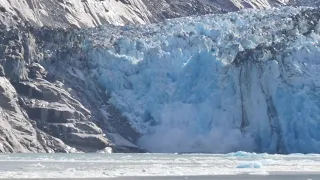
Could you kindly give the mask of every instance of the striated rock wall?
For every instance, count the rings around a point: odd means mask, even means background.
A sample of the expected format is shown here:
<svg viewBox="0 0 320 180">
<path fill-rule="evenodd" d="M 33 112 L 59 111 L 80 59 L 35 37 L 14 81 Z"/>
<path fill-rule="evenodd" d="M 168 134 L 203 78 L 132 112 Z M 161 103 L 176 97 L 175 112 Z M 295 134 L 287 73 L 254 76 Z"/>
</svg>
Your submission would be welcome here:
<svg viewBox="0 0 320 180">
<path fill-rule="evenodd" d="M 126 121 L 116 109 L 106 104 L 107 100 L 103 91 L 88 78 L 80 75 L 81 71 L 68 66 L 68 61 L 72 61 L 72 55 L 80 59 L 79 44 L 84 36 L 71 31 L 63 30 L 53 30 L 44 28 L 36 29 L 26 25 L 21 25 L 8 29 L 3 27 L 0 31 L 0 69 L 0 130 L 0 152 L 73 152 L 77 151 L 90 152 L 102 151 L 110 146 L 114 152 L 141 151 L 133 143 L 139 135 L 131 126 L 125 125 Z M 117 118 L 119 132 L 110 123 L 113 118 Z M 117 141 L 120 137 L 125 140 L 125 142 L 118 146 Z M 70 76 L 78 73 L 79 76 Z M 124 135 L 120 136 L 118 132 Z"/>
</svg>

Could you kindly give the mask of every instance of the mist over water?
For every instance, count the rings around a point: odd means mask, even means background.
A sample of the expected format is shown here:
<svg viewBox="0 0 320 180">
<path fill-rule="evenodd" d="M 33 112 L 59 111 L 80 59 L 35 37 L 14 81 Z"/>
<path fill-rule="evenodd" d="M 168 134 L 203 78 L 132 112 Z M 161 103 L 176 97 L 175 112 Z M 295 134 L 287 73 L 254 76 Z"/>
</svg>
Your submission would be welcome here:
<svg viewBox="0 0 320 180">
<path fill-rule="evenodd" d="M 174 153 L 178 152 L 195 153 L 225 153 L 232 152 L 240 150 L 249 151 L 254 151 L 254 139 L 249 135 L 245 135 L 238 129 L 234 129 L 223 127 L 217 127 L 213 128 L 206 132 L 192 132 L 197 125 L 197 121 L 189 121 L 195 123 L 187 126 L 180 124 L 173 126 L 170 122 L 179 122 L 179 120 L 173 120 L 172 118 L 168 118 L 164 123 L 163 120 L 161 125 L 155 127 L 153 132 L 145 135 L 140 138 L 138 142 L 138 145 L 149 150 L 150 152 L 163 153 Z"/>
</svg>

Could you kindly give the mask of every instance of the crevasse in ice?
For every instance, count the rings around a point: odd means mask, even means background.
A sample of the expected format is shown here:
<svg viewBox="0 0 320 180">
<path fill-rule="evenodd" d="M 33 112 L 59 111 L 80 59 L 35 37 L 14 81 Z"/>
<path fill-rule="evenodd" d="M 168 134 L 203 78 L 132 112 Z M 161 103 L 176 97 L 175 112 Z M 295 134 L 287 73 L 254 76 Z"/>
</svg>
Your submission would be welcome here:
<svg viewBox="0 0 320 180">
<path fill-rule="evenodd" d="M 199 152 L 222 153 L 240 150 L 273 153 L 320 152 L 320 64 L 320 55 L 319 42 L 320 38 L 319 9 L 309 9 L 281 8 L 264 11 L 247 10 L 242 12 L 167 20 L 163 23 L 144 26 L 125 26 L 112 31 L 107 27 L 101 27 L 92 34 L 86 52 L 90 60 L 89 68 L 92 75 L 111 97 L 109 101 L 117 107 L 129 119 L 131 123 L 142 135 L 138 143 L 142 147 L 152 152 Z"/>
</svg>

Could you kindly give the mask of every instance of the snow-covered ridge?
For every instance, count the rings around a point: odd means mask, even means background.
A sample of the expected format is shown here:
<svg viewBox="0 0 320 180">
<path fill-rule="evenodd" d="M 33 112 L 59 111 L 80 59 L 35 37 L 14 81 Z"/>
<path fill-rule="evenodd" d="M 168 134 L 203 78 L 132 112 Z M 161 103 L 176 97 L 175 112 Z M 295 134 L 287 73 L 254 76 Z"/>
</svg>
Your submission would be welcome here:
<svg viewBox="0 0 320 180">
<path fill-rule="evenodd" d="M 319 152 L 319 115 L 320 110 L 318 89 L 319 83 L 319 59 L 320 55 L 319 42 L 320 38 L 319 9 L 282 8 L 263 11 L 249 10 L 235 13 L 169 20 L 163 23 L 144 26 L 102 27 L 85 31 L 88 36 L 86 41 L 82 46 L 90 76 L 106 89 L 106 93 L 111 97 L 109 101 L 119 109 L 143 135 L 138 144 L 152 152 L 227 152 L 241 150 L 275 153 Z"/>
<path fill-rule="evenodd" d="M 156 0 L 0 0 L 0 22 L 6 24 L 10 24 L 10 19 L 15 22 L 21 23 L 22 21 L 26 21 L 33 25 L 39 26 L 62 27 L 94 27 L 103 24 L 107 24 L 122 25 L 130 23 L 137 24 L 145 24 L 151 22 L 158 22 L 168 18 L 172 18 L 213 13 L 237 11 L 244 8 L 265 9 L 287 5 L 298 6 L 308 6 L 315 7 L 320 5 L 318 1 L 312 0 L 209 0 L 182 0 L 176 1 Z"/>
<path fill-rule="evenodd" d="M 122 25 L 128 23 L 135 23 L 144 24 L 149 22 L 149 18 L 151 15 L 144 3 L 140 0 L 128 0 L 124 1 L 114 0 L 1 0 L 0 2 L 1 14 L 8 16 L 8 13 L 14 15 L 16 19 L 21 19 L 29 22 L 33 25 L 41 26 L 64 27 L 92 27 L 108 23 L 118 25 Z"/>
</svg>

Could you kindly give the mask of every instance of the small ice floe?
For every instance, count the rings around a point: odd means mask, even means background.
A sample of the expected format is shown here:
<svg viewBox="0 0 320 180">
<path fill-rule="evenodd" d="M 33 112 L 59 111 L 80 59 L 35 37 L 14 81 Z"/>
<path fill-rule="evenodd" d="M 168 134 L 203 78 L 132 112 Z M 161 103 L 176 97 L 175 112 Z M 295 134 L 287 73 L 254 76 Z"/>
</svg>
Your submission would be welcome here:
<svg viewBox="0 0 320 180">
<path fill-rule="evenodd" d="M 40 168 L 44 168 L 45 166 L 40 163 L 38 163 L 30 165 L 33 167 Z"/>
<path fill-rule="evenodd" d="M 256 168 L 257 169 L 262 167 L 262 164 L 259 162 L 245 162 L 243 163 L 242 163 L 236 166 L 236 168 Z"/>
<path fill-rule="evenodd" d="M 67 171 L 72 172 L 76 172 L 76 169 L 74 168 L 67 168 Z"/>
<path fill-rule="evenodd" d="M 260 175 L 265 176 L 263 175 L 268 175 L 270 174 L 266 171 L 261 171 L 257 172 L 252 172 L 248 174 L 251 175 Z"/>
<path fill-rule="evenodd" d="M 248 157 L 252 155 L 252 154 L 256 154 L 255 153 L 251 153 L 242 151 L 237 151 L 239 152 L 230 153 L 226 155 L 238 157 Z"/>
<path fill-rule="evenodd" d="M 103 153 L 112 154 L 113 153 L 113 149 L 110 147 L 106 147 L 105 149 L 97 151 L 97 153 Z"/>
</svg>

